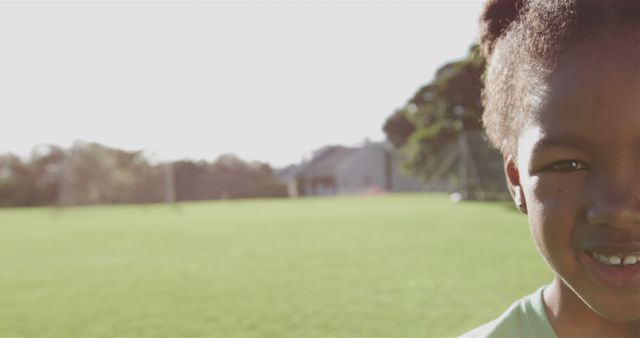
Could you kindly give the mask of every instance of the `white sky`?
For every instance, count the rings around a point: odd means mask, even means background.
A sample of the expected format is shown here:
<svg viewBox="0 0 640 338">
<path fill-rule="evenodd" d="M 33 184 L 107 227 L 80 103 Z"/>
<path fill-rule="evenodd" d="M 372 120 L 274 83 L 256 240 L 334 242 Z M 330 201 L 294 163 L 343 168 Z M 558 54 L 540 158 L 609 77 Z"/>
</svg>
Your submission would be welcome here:
<svg viewBox="0 0 640 338">
<path fill-rule="evenodd" d="M 76 140 L 95 141 L 105 145 L 130 150 L 147 149 L 163 159 L 214 159 L 222 153 L 234 153 L 247 160 L 260 160 L 279 166 L 299 161 L 308 152 L 328 144 L 354 145 L 365 139 L 384 140 L 382 126 L 386 118 L 407 101 L 419 87 L 431 80 L 436 69 L 444 63 L 464 56 L 475 38 L 481 1 L 448 1 L 418 2 L 86 2 L 0 3 L 0 151 L 26 155 L 34 145 L 50 143 L 68 147 Z"/>
</svg>

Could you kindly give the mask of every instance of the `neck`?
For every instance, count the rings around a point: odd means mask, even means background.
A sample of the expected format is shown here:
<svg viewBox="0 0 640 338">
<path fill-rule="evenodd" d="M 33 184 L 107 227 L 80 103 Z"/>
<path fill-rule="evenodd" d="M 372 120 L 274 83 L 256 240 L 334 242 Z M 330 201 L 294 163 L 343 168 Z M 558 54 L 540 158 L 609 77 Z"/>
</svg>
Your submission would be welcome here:
<svg viewBox="0 0 640 338">
<path fill-rule="evenodd" d="M 556 334 L 559 338 L 570 337 L 640 337 L 640 322 L 616 322 L 610 321 L 596 313 L 587 305 L 556 275 L 551 285 L 544 290 L 543 298 L 545 306 L 545 311 Z"/>
</svg>

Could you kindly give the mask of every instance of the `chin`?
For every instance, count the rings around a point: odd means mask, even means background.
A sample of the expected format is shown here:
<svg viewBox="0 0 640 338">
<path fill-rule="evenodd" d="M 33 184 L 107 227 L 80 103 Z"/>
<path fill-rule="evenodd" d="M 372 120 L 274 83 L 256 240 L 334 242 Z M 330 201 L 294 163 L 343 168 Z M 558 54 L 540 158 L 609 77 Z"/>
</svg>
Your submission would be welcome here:
<svg viewBox="0 0 640 338">
<path fill-rule="evenodd" d="M 610 301 L 602 303 L 600 306 L 590 306 L 592 310 L 609 321 L 614 322 L 624 322 L 631 323 L 636 322 L 640 325 L 640 300 L 638 296 L 635 296 L 633 300 L 628 298 L 625 300 L 620 302 Z"/>
</svg>

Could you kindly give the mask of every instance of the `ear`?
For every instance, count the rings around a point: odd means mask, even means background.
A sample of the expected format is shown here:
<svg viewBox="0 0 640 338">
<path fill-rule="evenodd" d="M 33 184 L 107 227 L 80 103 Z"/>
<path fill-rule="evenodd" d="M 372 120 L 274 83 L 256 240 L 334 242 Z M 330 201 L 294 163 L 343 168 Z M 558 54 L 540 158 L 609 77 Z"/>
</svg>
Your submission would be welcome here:
<svg viewBox="0 0 640 338">
<path fill-rule="evenodd" d="M 515 203 L 517 208 L 523 213 L 527 214 L 527 210 L 526 201 L 520 180 L 520 175 L 515 158 L 511 155 L 504 155 L 504 169 L 507 182 L 508 189 Z"/>
</svg>

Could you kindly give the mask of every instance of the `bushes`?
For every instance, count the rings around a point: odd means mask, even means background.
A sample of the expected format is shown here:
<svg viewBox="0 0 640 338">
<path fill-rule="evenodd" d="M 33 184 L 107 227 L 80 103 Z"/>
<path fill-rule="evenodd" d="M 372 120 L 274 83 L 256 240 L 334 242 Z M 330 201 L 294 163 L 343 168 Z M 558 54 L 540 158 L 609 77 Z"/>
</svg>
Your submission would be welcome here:
<svg viewBox="0 0 640 338">
<path fill-rule="evenodd" d="M 168 173 L 164 167 L 166 163 L 153 164 L 139 151 L 130 152 L 106 147 L 95 143 L 76 142 L 68 151 L 55 146 L 43 146 L 35 149 L 27 162 L 11 154 L 0 155 L 0 206 L 82 205 L 97 204 L 119 204 L 164 202 L 167 198 L 167 184 L 172 183 L 175 201 L 184 201 L 226 198 L 270 197 L 286 196 L 286 188 L 277 183 L 268 164 L 256 162 L 245 162 L 233 155 L 225 155 L 210 163 L 203 161 L 180 161 L 172 163 L 173 171 Z"/>
</svg>

